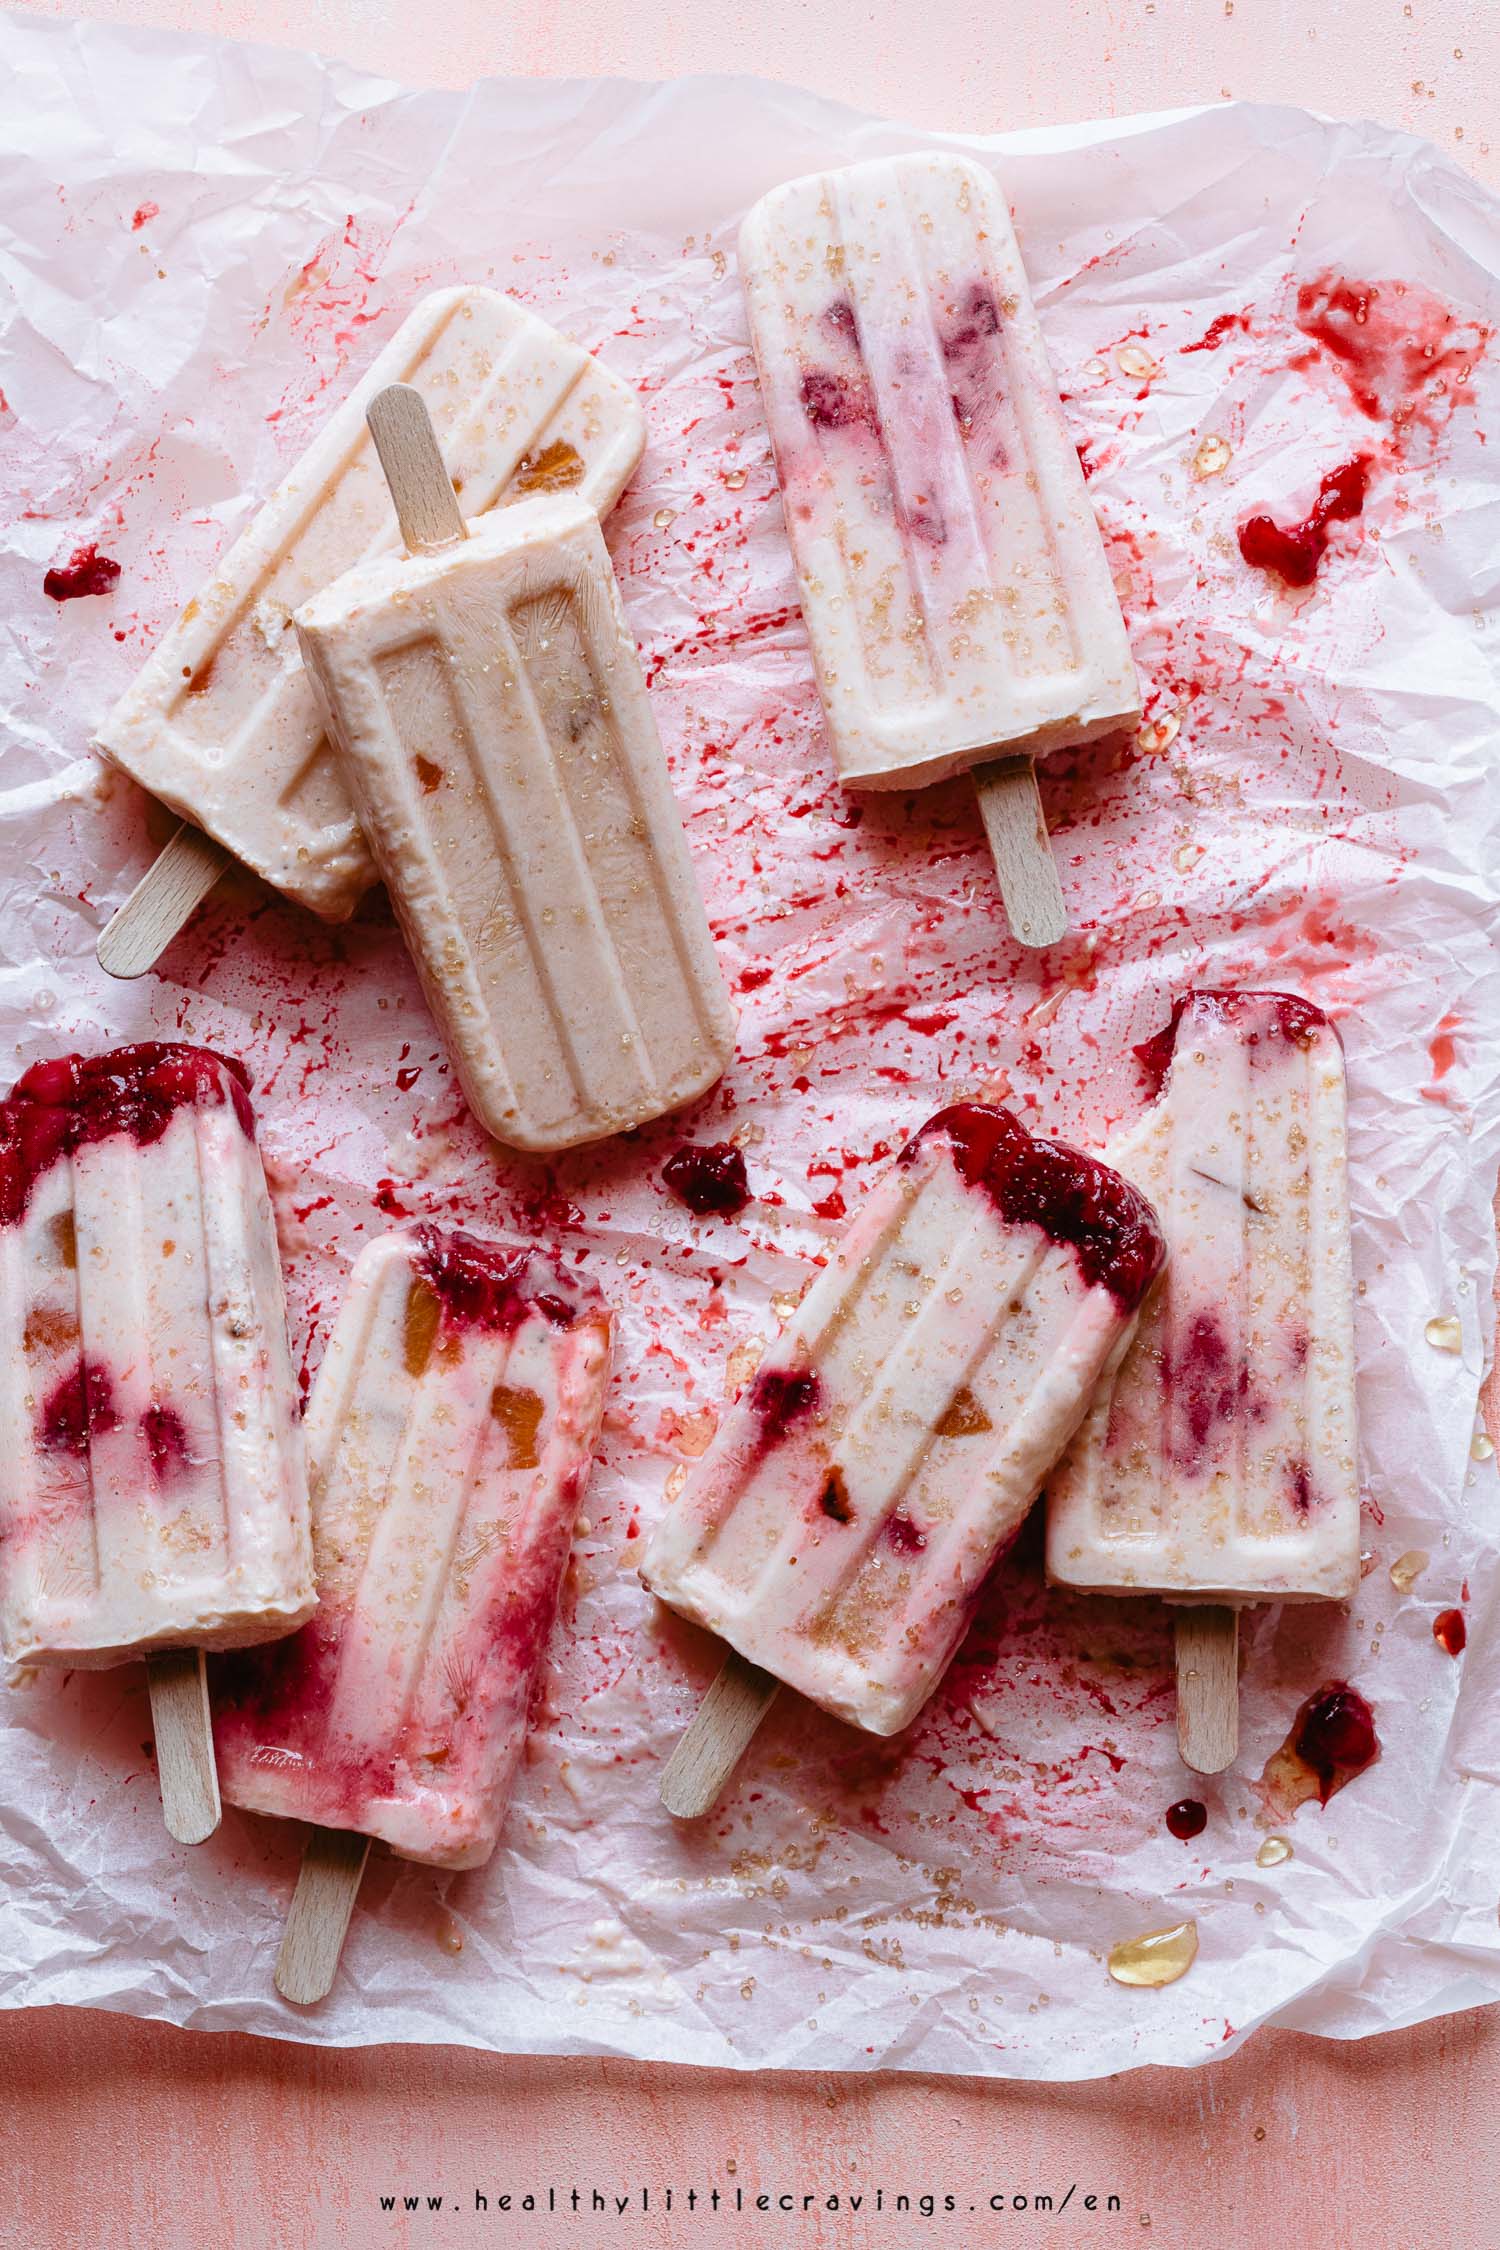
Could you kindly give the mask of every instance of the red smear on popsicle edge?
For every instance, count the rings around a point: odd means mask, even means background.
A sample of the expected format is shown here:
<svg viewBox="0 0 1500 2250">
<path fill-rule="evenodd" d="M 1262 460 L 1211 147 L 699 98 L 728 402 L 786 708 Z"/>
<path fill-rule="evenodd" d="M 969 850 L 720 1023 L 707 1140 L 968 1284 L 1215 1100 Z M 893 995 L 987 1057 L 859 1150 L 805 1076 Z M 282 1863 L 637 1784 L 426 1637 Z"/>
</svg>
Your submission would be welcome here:
<svg viewBox="0 0 1500 2250">
<path fill-rule="evenodd" d="M 1195 987 L 1176 1001 L 1166 1026 L 1132 1049 L 1145 1076 L 1150 1097 L 1156 1100 L 1165 1086 L 1183 1015 L 1189 1005 L 1211 1004 L 1215 1014 L 1230 1024 L 1250 1012 L 1267 1011 L 1268 1027 L 1290 1044 L 1308 1046 L 1324 1029 L 1336 1031 L 1325 1011 L 1298 995 L 1249 989 L 1241 990 L 1217 987 Z M 1252 1046 L 1259 1042 L 1259 1027 L 1248 1035 Z"/>
<path fill-rule="evenodd" d="M 511 1334 L 533 1311 L 541 1314 L 551 1325 L 567 1330 L 581 1318 L 599 1315 L 602 1305 L 592 1284 L 576 1282 L 543 1255 L 529 1248 L 497 1244 L 462 1232 L 423 1225 L 416 1230 L 417 1254 L 413 1266 L 438 1296 L 447 1322 L 453 1325 Z"/>
</svg>

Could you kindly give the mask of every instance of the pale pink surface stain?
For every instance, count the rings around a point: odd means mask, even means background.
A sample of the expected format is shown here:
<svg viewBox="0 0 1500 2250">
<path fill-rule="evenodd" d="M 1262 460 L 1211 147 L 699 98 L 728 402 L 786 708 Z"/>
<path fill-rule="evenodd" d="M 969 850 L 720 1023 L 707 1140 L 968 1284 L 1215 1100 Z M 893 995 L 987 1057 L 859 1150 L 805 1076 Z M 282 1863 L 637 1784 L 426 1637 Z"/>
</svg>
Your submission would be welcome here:
<svg viewBox="0 0 1500 2250">
<path fill-rule="evenodd" d="M 0 2020 L 0 2237 L 104 2249 L 344 2243 L 739 2245 L 971 2245 L 980 2240 L 1218 2244 L 1230 2212 L 1238 2250 L 1324 2239 L 1339 2249 L 1440 2238 L 1457 2250 L 1494 2241 L 1491 2184 L 1500 2173 L 1500 2019 L 1478 2013 L 1347 2046 L 1268 2032 L 1222 2063 L 1188 2075 L 1153 2070 L 1073 2088 L 926 2080 L 727 2076 L 612 2062 L 556 2063 L 407 2047 L 338 2052 L 188 2032 L 76 2011 L 47 2010 Z M 1024 0 L 946 0 L 941 19 L 893 0 L 820 0 L 818 7 L 640 5 L 640 0 L 552 0 L 499 10 L 477 0 L 422 11 L 382 0 L 72 0 L 31 10 L 315 47 L 411 83 L 460 84 L 485 73 L 663 76 L 724 69 L 755 72 L 931 126 L 983 131 L 1234 97 L 1302 103 L 1332 114 L 1372 115 L 1423 133 L 1486 179 L 1500 182 L 1500 13 L 1457 0 L 1093 0 L 1038 20 Z M 795 2192 L 953 2193 L 953 2217 L 669 2216 L 505 2220 L 500 2194 L 576 2184 L 614 2194 L 652 2184 Z M 1120 2194 L 1120 2214 L 988 2217 L 988 2193 L 1064 2192 Z M 381 2213 L 379 2194 L 441 2193 L 467 2208 L 413 2219 Z"/>
</svg>

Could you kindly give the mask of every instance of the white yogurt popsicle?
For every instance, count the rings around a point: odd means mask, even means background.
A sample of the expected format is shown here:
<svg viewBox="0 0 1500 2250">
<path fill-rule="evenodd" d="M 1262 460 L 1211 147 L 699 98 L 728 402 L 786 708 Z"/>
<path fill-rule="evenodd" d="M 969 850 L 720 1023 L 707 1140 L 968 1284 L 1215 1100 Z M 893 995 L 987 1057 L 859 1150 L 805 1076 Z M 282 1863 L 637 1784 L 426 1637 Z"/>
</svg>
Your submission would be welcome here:
<svg viewBox="0 0 1500 2250">
<path fill-rule="evenodd" d="M 931 1694 L 959 1643 L 989 1570 L 1015 1534 L 1080 1420 L 1097 1379 L 1123 1345 L 1162 1256 L 1161 1236 L 1146 1198 L 1092 1157 L 1031 1135 L 1006 1111 L 970 1104 L 942 1112 L 912 1141 L 866 1203 L 652 1538 L 641 1573 L 647 1585 L 675 1609 L 724 1638 L 737 1653 L 840 1717 L 881 1736 L 905 1728 Z"/>
<path fill-rule="evenodd" d="M 190 1045 L 141 1045 L 94 1057 L 37 1063 L 0 1106 L 0 1642 L 12 1661 L 102 1668 L 165 1649 L 230 1647 L 287 1634 L 312 1613 L 314 1595 L 302 1443 L 273 1222 L 241 1066 Z"/>
<path fill-rule="evenodd" d="M 488 288 L 442 290 L 422 300 L 167 633 L 97 734 L 98 749 L 281 891 L 332 921 L 348 917 L 376 875 L 301 665 L 291 618 L 297 607 L 357 562 L 399 546 L 394 513 L 366 428 L 366 408 L 378 391 L 395 381 L 414 384 L 429 401 L 466 514 L 476 516 L 514 498 L 569 491 L 603 513 L 618 499 L 644 448 L 644 421 L 635 393 L 585 352 L 511 300 Z"/>
<path fill-rule="evenodd" d="M 835 758 L 844 782 L 868 789 L 912 788 L 1008 755 L 1035 756 L 1137 722 L 1139 691 L 1104 546 L 1064 418 L 1005 202 L 990 174 L 969 159 L 931 152 L 795 179 L 761 200 L 743 223 L 739 259 L 807 625 Z"/>
<path fill-rule="evenodd" d="M 516 503 L 467 535 L 455 515 L 450 544 L 349 574 L 297 613 L 302 649 L 358 810 L 471 1108 L 490 1132 L 518 1148 L 548 1151 L 602 1138 L 677 1108 L 714 1084 L 732 1053 L 735 1027 L 635 648 L 596 517 L 580 500 L 565 498 Z M 453 505 L 434 452 L 439 504 Z"/>
<path fill-rule="evenodd" d="M 420 1225 L 379 1238 L 361 1253 L 311 1397 L 306 1425 L 321 1606 L 310 1626 L 274 1651 L 250 1652 L 216 1668 L 216 1738 L 224 1797 L 245 1808 L 384 1839 L 399 1855 L 449 1868 L 476 1867 L 492 1854 L 505 1814 L 602 1415 L 610 1358 L 610 1321 L 597 1291 L 532 1250 Z"/>
<path fill-rule="evenodd" d="M 1129 1349 L 1101 1384 L 1078 1437 L 1048 1483 L 1047 1566 L 1053 1581 L 1091 1590 L 1161 1594 L 1171 1601 L 1225 1605 L 1346 1598 L 1358 1583 L 1359 1512 L 1344 1067 L 1338 1035 L 1321 1011 L 1300 997 L 1276 992 L 1200 990 L 1187 995 L 1164 1032 L 1140 1051 L 1160 1092 L 1140 1123 L 1111 1146 L 1108 1158 L 1152 1200 L 1160 1214 L 1170 1256 Z"/>
</svg>

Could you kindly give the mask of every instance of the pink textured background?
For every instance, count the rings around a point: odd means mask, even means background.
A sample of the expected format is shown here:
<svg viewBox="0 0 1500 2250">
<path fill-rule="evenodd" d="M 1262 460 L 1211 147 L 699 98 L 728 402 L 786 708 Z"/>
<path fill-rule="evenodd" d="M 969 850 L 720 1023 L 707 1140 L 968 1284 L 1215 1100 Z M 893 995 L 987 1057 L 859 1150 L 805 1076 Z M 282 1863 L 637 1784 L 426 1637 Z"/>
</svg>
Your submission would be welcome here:
<svg viewBox="0 0 1500 2250">
<path fill-rule="evenodd" d="M 41 2011 L 0 2020 L 0 2241 L 119 2250 L 383 2243 L 641 2245 L 966 2245 L 988 2242 L 1234 2243 L 1243 2250 L 1327 2240 L 1332 2250 L 1440 2239 L 1455 2250 L 1480 2250 L 1497 2239 L 1492 2183 L 1500 2176 L 1500 2012 L 1475 2014 L 1348 2047 L 1268 2033 L 1222 2064 L 1190 2075 L 1155 2070 L 1075 2089 L 905 2079 L 737 2078 L 607 2062 L 557 2063 L 398 2047 L 342 2053 L 187 2033 L 87 2013 Z M 1465 0 L 1073 0 L 1056 9 L 1008 0 L 508 0 L 75 0 L 64 9 L 31 1 L 33 10 L 312 46 L 413 83 L 462 84 L 481 74 L 757 72 L 932 126 L 985 130 L 1235 97 L 1302 102 L 1334 114 L 1368 114 L 1424 132 L 1490 182 L 1500 184 L 1500 10 Z M 503 2220 L 494 2203 L 505 2187 L 595 2185 L 607 2192 L 675 2180 L 708 2186 L 955 2193 L 956 2219 L 751 2219 Z M 995 2188 L 1062 2192 L 1070 2182 L 1123 2196 L 1120 2216 L 970 2219 L 966 2206 Z M 472 2206 L 475 2188 L 491 2197 L 487 2215 L 385 2218 L 379 2193 L 440 2192 Z"/>
</svg>

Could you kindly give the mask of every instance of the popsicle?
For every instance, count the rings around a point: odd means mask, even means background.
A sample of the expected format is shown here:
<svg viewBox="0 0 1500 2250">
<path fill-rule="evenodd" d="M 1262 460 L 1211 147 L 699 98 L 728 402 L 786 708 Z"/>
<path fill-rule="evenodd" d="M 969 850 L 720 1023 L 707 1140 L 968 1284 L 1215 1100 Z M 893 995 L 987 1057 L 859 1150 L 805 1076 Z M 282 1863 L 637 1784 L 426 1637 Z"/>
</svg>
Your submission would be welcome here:
<svg viewBox="0 0 1500 2250">
<path fill-rule="evenodd" d="M 963 1634 L 987 1574 L 1016 1533 L 1081 1418 L 1098 1377 L 1123 1348 L 1164 1251 L 1149 1202 L 1104 1164 L 1067 1146 L 1031 1136 L 1006 1110 L 968 1103 L 939 1113 L 905 1147 L 776 1341 L 650 1542 L 641 1572 L 647 1587 L 735 1651 L 677 1750 L 661 1790 L 670 1810 L 689 1817 L 710 1808 L 779 1682 L 868 1732 L 891 1736 L 909 1724 L 938 1683 Z"/>
<path fill-rule="evenodd" d="M 515 1147 L 547 1151 L 599 1139 L 680 1107 L 718 1080 L 733 1050 L 735 1018 L 717 962 L 640 666 L 594 511 L 573 497 L 516 502 L 467 535 L 419 393 L 396 386 L 372 402 L 370 417 L 411 554 L 350 573 L 297 612 L 296 626 L 327 729 L 469 1104 L 488 1131 Z"/>
<path fill-rule="evenodd" d="M 446 1868 L 476 1868 L 490 1857 L 502 1827 L 601 1418 L 610 1358 L 610 1321 L 596 1288 L 534 1250 L 420 1224 L 379 1237 L 361 1252 L 310 1399 L 306 1425 L 320 1608 L 291 1642 L 229 1660 L 216 1672 L 216 1736 L 224 1797 L 246 1809 L 315 1823 L 277 1968 L 278 1989 L 299 2002 L 321 1998 L 332 1982 L 371 1837 L 383 1839 L 399 1856 Z"/>
<path fill-rule="evenodd" d="M 34 1064 L 0 1106 L 0 1432 L 7 1472 L 0 1482 L 0 1645 L 13 1663 L 97 1668 L 147 1660 L 167 1826 L 183 1841 L 200 1841 L 219 1821 L 201 1652 L 282 1636 L 304 1623 L 314 1607 L 307 1487 L 273 1222 L 242 1065 L 192 1045 L 143 1044 L 92 1057 L 74 1055 Z"/>
<path fill-rule="evenodd" d="M 159 644 L 98 733 L 96 746 L 187 822 L 100 936 L 100 964 L 121 977 L 143 973 L 235 856 L 327 920 L 346 919 L 376 877 L 301 668 L 290 616 L 297 606 L 355 563 L 396 546 L 396 526 L 364 422 L 369 401 L 392 381 L 415 383 L 432 406 L 467 512 L 473 517 L 512 499 L 568 490 L 603 513 L 616 501 L 642 454 L 645 427 L 638 399 L 625 384 L 535 316 L 494 290 L 463 286 L 423 298 Z"/>
<path fill-rule="evenodd" d="M 1359 1512 L 1344 1066 L 1338 1034 L 1319 1008 L 1286 992 L 1191 991 L 1140 1055 L 1159 1098 L 1108 1157 L 1159 1209 L 1171 1256 L 1128 1350 L 1103 1380 L 1075 1442 L 1048 1483 L 1047 1566 L 1053 1581 L 1094 1591 L 1159 1594 L 1177 1606 L 1180 1740 L 1185 1760 L 1200 1771 L 1220 1771 L 1236 1752 L 1236 1610 L 1247 1603 L 1346 1599 L 1358 1584 Z"/>
<path fill-rule="evenodd" d="M 969 159 L 933 152 L 885 159 L 787 182 L 751 209 L 741 232 L 739 262 L 809 636 L 836 764 L 845 784 L 862 789 L 910 789 L 973 770 L 1012 931 L 1026 944 L 1052 943 L 1066 928 L 1066 910 L 1047 842 L 1033 760 L 1139 721 L 1139 691 L 1108 560 L 1063 413 L 1006 205 L 991 174 Z"/>
</svg>

